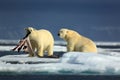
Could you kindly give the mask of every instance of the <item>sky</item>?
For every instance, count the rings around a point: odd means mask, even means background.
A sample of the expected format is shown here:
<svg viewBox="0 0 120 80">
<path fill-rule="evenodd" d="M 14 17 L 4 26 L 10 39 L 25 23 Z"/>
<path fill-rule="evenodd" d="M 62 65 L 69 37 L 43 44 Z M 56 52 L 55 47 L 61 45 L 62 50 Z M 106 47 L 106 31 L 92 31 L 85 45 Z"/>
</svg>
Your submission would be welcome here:
<svg viewBox="0 0 120 80">
<path fill-rule="evenodd" d="M 62 27 L 72 29 L 89 38 L 90 38 L 95 41 L 120 41 L 120 39 L 118 36 L 120 32 L 120 1 L 118 0 L 0 0 L 0 39 L 18 39 L 22 38 L 25 34 L 24 28 L 31 26 L 37 29 L 39 29 L 43 28 L 49 30 L 53 35 L 56 41 L 57 40 L 61 40 L 57 35 L 59 29 L 64 28 Z"/>
</svg>

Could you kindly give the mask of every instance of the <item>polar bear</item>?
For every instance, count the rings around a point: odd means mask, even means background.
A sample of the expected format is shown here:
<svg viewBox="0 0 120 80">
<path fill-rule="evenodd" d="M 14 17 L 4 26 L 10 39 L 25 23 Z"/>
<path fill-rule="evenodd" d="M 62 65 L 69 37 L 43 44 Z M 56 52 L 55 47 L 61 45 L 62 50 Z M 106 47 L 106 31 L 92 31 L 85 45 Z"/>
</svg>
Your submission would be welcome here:
<svg viewBox="0 0 120 80">
<path fill-rule="evenodd" d="M 77 32 L 76 31 L 64 28 L 60 29 L 60 31 L 58 32 L 58 36 L 63 39 L 67 42 L 67 50 L 68 52 L 73 51 L 87 52 L 92 52 L 97 53 L 97 48 L 94 42 L 91 40 L 81 35 Z"/>
<path fill-rule="evenodd" d="M 53 56 L 53 49 L 54 43 L 54 39 L 52 35 L 48 30 L 42 29 L 38 30 L 34 28 L 30 27 L 26 28 L 25 29 L 27 34 L 30 34 L 28 35 L 27 35 L 30 41 L 33 51 L 35 52 L 35 50 L 37 50 L 37 54 L 39 57 L 43 57 L 44 56 L 44 52 L 47 51 L 48 52 L 48 56 Z M 34 54 L 30 52 L 29 56 L 31 57 L 35 55 Z"/>
</svg>

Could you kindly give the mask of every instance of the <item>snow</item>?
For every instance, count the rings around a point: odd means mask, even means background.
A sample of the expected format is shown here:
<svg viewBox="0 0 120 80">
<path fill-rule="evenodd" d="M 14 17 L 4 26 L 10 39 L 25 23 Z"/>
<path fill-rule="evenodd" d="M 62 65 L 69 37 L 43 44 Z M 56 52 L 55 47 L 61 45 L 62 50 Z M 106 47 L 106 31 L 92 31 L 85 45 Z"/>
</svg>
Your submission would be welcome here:
<svg viewBox="0 0 120 80">
<path fill-rule="evenodd" d="M 28 54 L 25 54 L 21 55 L 9 55 L 1 57 L 0 60 L 1 61 L 9 63 L 14 63 L 14 62 L 23 64 L 28 63 L 47 63 L 52 62 L 53 63 L 58 61 L 60 59 L 55 58 L 57 59 L 49 58 L 44 58 L 32 57 L 28 57 Z"/>
<path fill-rule="evenodd" d="M 15 47 L 16 46 L 0 46 L 0 51 L 9 51 Z"/>
<path fill-rule="evenodd" d="M 90 53 L 74 52 L 67 52 L 69 53 L 65 53 L 61 58 L 57 59 L 53 59 L 32 57 L 33 58 L 29 57 L 26 56 L 29 56 L 24 54 L 22 55 L 8 55 L 0 58 L 0 71 L 3 72 L 3 71 L 5 72 L 9 71 L 7 72 L 31 72 L 29 73 L 36 72 L 42 72 L 40 73 L 47 72 L 57 74 L 61 74 L 66 72 L 67 73 L 78 74 L 86 72 L 96 73 L 103 74 L 120 74 L 120 66 L 119 61 L 120 63 L 120 58 L 118 57 L 108 55 L 100 54 Z M 17 61 L 22 62 L 20 63 L 13 64 L 11 63 L 15 61 Z M 40 63 L 34 64 L 36 62 L 46 62 L 44 63 Z M 33 62 L 33 64 L 26 63 L 27 62 Z M 7 61 L 11 61 L 7 63 L 6 63 Z"/>
<path fill-rule="evenodd" d="M 0 51 L 11 51 L 11 49 L 12 49 L 16 46 L 0 46 Z M 67 51 L 65 46 L 56 46 L 58 45 L 54 46 L 54 51 L 58 51 L 56 52 L 63 51 Z"/>
<path fill-rule="evenodd" d="M 100 54 L 88 53 L 73 52 L 69 52 L 71 53 L 68 53 L 64 55 L 63 56 L 60 62 L 68 63 L 72 64 L 76 64 L 80 65 L 79 68 L 81 65 L 85 67 L 83 68 L 86 69 L 85 72 L 86 70 L 90 71 L 95 72 L 93 71 L 105 74 L 106 73 L 110 72 L 116 74 L 120 74 L 120 66 L 119 61 L 120 63 L 120 58 L 118 57 L 107 55 Z"/>
<path fill-rule="evenodd" d="M 66 50 L 65 43 L 60 42 L 56 42 L 57 45 L 54 46 L 54 52 L 57 53 L 61 54 L 61 52 L 64 53 L 63 56 L 57 59 L 51 58 L 44 58 L 32 57 L 28 57 L 28 54 L 11 55 L 8 55 L 0 57 L 0 73 L 3 72 L 14 72 L 19 74 L 28 73 L 26 74 L 36 73 L 40 73 L 61 74 L 75 74 L 79 75 L 84 74 L 96 74 L 105 75 L 103 74 L 110 75 L 119 75 L 120 73 L 120 52 L 119 54 L 120 48 L 98 48 L 98 53 L 92 53 L 74 52 L 66 52 Z M 0 46 L 0 51 L 9 51 L 15 46 Z M 117 45 L 118 46 L 120 45 L 116 43 L 113 43 L 113 46 Z M 111 45 L 108 43 L 104 44 L 107 45 Z M 59 43 L 62 43 L 60 46 Z M 103 42 L 102 45 L 103 47 Z M 7 53 L 9 54 L 9 52 Z"/>
</svg>

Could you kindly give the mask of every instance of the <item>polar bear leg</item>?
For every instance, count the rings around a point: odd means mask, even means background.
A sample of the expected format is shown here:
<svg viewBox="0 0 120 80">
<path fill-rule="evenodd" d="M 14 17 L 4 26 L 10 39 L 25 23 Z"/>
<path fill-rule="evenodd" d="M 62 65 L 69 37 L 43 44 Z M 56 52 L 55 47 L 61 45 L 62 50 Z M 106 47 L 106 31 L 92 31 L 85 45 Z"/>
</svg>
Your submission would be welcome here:
<svg viewBox="0 0 120 80">
<path fill-rule="evenodd" d="M 74 51 L 74 45 L 73 44 L 69 45 L 68 43 L 67 48 L 67 52 L 69 52 Z"/>
<path fill-rule="evenodd" d="M 96 49 L 93 48 L 93 49 L 85 47 L 83 47 L 82 50 L 82 52 L 91 52 L 96 53 L 97 52 Z"/>
<path fill-rule="evenodd" d="M 48 49 L 48 56 L 52 56 L 53 54 L 53 45 L 51 45 Z"/>
<path fill-rule="evenodd" d="M 43 57 L 43 47 L 39 47 L 41 48 L 38 48 L 38 55 L 39 57 Z"/>
</svg>

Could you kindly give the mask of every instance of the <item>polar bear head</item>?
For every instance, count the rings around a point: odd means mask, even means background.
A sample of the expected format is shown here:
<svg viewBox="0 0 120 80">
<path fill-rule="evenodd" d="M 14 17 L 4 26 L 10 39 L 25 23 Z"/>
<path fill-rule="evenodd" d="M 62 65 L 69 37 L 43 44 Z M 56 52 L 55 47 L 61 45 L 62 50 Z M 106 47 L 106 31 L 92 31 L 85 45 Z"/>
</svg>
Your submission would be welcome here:
<svg viewBox="0 0 120 80">
<path fill-rule="evenodd" d="M 69 29 L 63 28 L 59 30 L 58 35 L 59 37 L 67 41 L 68 39 L 69 41 L 72 37 L 79 36 L 80 36 L 79 33 L 76 32 L 76 31 Z"/>
<path fill-rule="evenodd" d="M 35 28 L 29 27 L 27 28 L 25 28 L 27 34 L 32 32 L 34 29 Z"/>
<path fill-rule="evenodd" d="M 26 28 L 25 27 L 26 33 L 26 35 L 23 39 L 27 38 L 32 31 L 35 30 L 34 28 L 30 27 Z"/>
<path fill-rule="evenodd" d="M 69 30 L 64 28 L 60 29 L 60 31 L 58 32 L 58 36 L 61 38 L 65 39 L 66 36 Z"/>
</svg>

